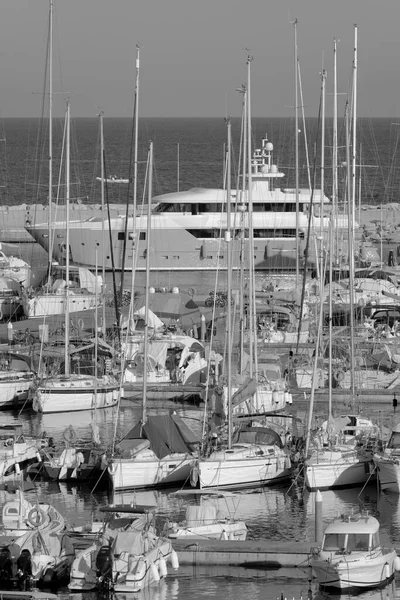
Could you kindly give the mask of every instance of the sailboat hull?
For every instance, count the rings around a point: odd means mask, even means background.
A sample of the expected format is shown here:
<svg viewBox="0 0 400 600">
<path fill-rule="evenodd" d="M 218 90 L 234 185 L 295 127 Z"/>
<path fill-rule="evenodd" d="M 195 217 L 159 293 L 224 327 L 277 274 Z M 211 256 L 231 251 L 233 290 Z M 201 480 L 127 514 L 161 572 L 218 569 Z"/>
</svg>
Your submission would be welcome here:
<svg viewBox="0 0 400 600">
<path fill-rule="evenodd" d="M 114 490 L 129 489 L 170 486 L 183 482 L 189 479 L 192 467 L 195 461 L 193 457 L 189 457 L 185 454 L 173 454 L 160 459 L 148 460 L 128 459 L 114 459 L 108 470 L 110 479 Z"/>
<path fill-rule="evenodd" d="M 66 412 L 108 408 L 116 404 L 118 400 L 118 385 L 104 377 L 98 380 L 97 385 L 93 377 L 86 378 L 66 378 L 49 381 L 35 390 L 32 406 L 36 412 L 47 413 Z"/>
<path fill-rule="evenodd" d="M 198 461 L 198 470 L 200 489 L 210 488 L 230 489 L 247 488 L 252 488 L 271 485 L 286 481 L 291 477 L 292 470 L 289 456 L 282 453 L 272 453 L 267 450 L 262 456 L 231 456 L 226 452 L 224 457 L 215 460 L 212 455 L 207 459 Z"/>
<path fill-rule="evenodd" d="M 307 489 L 312 490 L 320 490 L 355 487 L 362 485 L 376 476 L 374 472 L 374 466 L 371 460 L 354 459 L 354 463 L 349 459 L 344 458 L 330 461 L 310 463 L 306 466 L 305 477 L 305 481 Z"/>
</svg>

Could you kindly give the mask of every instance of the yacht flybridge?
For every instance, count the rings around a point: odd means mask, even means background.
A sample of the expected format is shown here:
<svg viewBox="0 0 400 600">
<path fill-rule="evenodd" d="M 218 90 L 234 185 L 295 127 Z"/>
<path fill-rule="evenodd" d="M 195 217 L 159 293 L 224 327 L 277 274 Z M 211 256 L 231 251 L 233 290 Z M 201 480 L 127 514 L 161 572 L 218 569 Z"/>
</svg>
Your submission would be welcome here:
<svg viewBox="0 0 400 600">
<path fill-rule="evenodd" d="M 253 153 L 250 195 L 248 189 L 231 192 L 231 223 L 233 256 L 232 261 L 233 268 L 238 268 L 241 256 L 245 262 L 249 252 L 248 244 L 243 241 L 248 237 L 249 217 L 249 197 L 251 197 L 255 266 L 257 270 L 271 269 L 292 271 L 296 270 L 296 261 L 303 259 L 310 219 L 312 240 L 310 244 L 310 269 L 315 264 L 316 246 L 315 240 L 322 230 L 327 230 L 331 203 L 325 194 L 321 203 L 321 190 L 308 190 L 280 189 L 275 183 L 285 176 L 273 162 L 273 145 L 265 135 L 261 147 Z M 227 191 L 223 189 L 193 188 L 187 191 L 170 193 L 153 198 L 156 205 L 151 215 L 152 243 L 152 271 L 179 271 L 227 270 L 227 247 L 223 242 L 227 224 Z M 130 216 L 127 225 L 125 215 L 109 220 L 98 218 L 70 221 L 69 226 L 70 248 L 70 261 L 77 265 L 95 269 L 97 253 L 97 267 L 112 271 L 114 259 L 114 269 L 130 271 L 134 264 L 136 271 L 146 271 L 146 247 L 147 215 L 137 215 L 135 224 Z M 66 222 L 56 222 L 52 224 L 53 258 L 60 260 L 65 249 Z M 48 250 L 50 241 L 47 223 L 36 223 L 25 228 L 44 249 Z M 348 224 L 346 216 L 338 215 L 335 219 L 335 228 L 342 231 L 346 239 Z M 316 206 L 324 208 L 322 217 L 316 216 L 310 202 Z M 137 256 L 132 256 L 136 246 Z"/>
</svg>

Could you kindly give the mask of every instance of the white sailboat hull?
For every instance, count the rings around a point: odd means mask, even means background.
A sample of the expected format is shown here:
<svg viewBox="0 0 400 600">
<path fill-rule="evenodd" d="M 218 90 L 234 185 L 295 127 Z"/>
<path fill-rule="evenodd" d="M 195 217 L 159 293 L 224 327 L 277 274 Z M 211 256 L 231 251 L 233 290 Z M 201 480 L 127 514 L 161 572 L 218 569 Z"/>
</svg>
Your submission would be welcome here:
<svg viewBox="0 0 400 600">
<path fill-rule="evenodd" d="M 366 458 L 364 459 L 358 457 L 355 452 L 342 454 L 339 452 L 326 453 L 309 460 L 305 469 L 305 479 L 306 487 L 310 490 L 317 490 L 352 487 L 362 485 L 374 476 L 374 466 L 372 461 Z"/>
<path fill-rule="evenodd" d="M 214 453 L 208 458 L 198 461 L 198 472 L 200 488 L 216 488 L 235 489 L 239 488 L 267 486 L 288 480 L 291 475 L 291 464 L 289 456 L 268 446 L 264 450 L 261 445 L 257 447 L 239 448 L 233 446 L 233 450 L 222 451 Z M 256 450 L 262 454 L 256 455 Z"/>
<path fill-rule="evenodd" d="M 0 372 L 0 409 L 21 401 L 28 399 L 28 394 L 33 382 L 34 374 L 24 371 L 7 371 L 3 372 Z"/>
<path fill-rule="evenodd" d="M 172 454 L 161 459 L 145 460 L 141 460 L 138 458 L 114 458 L 108 469 L 109 476 L 114 490 L 168 486 L 183 482 L 189 479 L 190 475 L 195 459 L 185 454 Z"/>
<path fill-rule="evenodd" d="M 96 385 L 94 377 L 72 377 L 70 378 L 62 378 L 54 380 L 49 380 L 35 390 L 32 406 L 35 411 L 43 413 L 68 412 L 107 408 L 115 405 L 118 400 L 118 386 L 106 377 L 99 378 Z"/>
<path fill-rule="evenodd" d="M 94 294 L 74 294 L 70 292 L 68 299 L 68 303 L 65 294 L 39 294 L 32 297 L 24 296 L 22 300 L 22 305 L 24 313 L 27 318 L 43 317 L 51 315 L 61 315 L 65 314 L 67 306 L 69 313 L 95 309 L 99 304 Z"/>
<path fill-rule="evenodd" d="M 374 457 L 374 462 L 377 468 L 377 474 L 379 482 L 380 487 L 382 491 L 387 491 L 396 493 L 400 493 L 400 464 L 398 464 L 398 461 L 387 459 L 380 457 Z"/>
</svg>

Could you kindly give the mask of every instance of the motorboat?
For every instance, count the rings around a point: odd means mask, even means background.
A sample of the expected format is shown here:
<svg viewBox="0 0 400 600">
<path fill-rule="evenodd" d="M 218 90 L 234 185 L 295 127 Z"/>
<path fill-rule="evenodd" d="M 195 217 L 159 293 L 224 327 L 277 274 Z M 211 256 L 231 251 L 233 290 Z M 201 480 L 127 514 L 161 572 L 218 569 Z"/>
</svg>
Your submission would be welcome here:
<svg viewBox="0 0 400 600">
<path fill-rule="evenodd" d="M 167 560 L 175 570 L 179 567 L 178 559 L 170 540 L 158 536 L 150 524 L 147 514 L 137 520 L 125 531 L 107 531 L 89 547 L 79 552 L 72 566 L 70 580 L 68 587 L 70 591 L 108 590 L 115 592 L 137 592 L 152 585 L 167 575 Z"/>
<path fill-rule="evenodd" d="M 377 519 L 365 513 L 340 516 L 328 524 L 325 528 L 321 547 L 312 549 L 311 565 L 320 586 L 325 589 L 331 588 L 341 591 L 348 591 L 353 589 L 357 591 L 384 586 L 390 582 L 395 576 L 395 572 L 400 569 L 400 559 L 393 547 L 386 547 L 381 544 L 380 537 L 380 524 Z"/>
<path fill-rule="evenodd" d="M 168 522 L 165 531 L 166 536 L 171 539 L 184 538 L 201 538 L 242 541 L 246 539 L 248 530 L 244 521 L 227 518 L 222 518 L 218 515 L 216 507 L 209 503 L 204 503 L 198 506 L 194 505 L 189 505 L 186 510 L 186 519 L 182 522 Z"/>
<path fill-rule="evenodd" d="M 6 482 L 20 477 L 20 475 L 30 464 L 35 463 L 40 459 L 39 451 L 47 442 L 43 439 L 28 438 L 23 434 L 21 425 L 0 425 L 0 482 Z"/>
<path fill-rule="evenodd" d="M 13 540 L 10 544 L 2 546 L 0 553 L 0 585 L 1 589 L 29 590 L 36 587 L 56 588 L 64 584 L 68 579 L 71 565 L 76 554 L 71 540 L 66 534 L 32 530 Z"/>
<path fill-rule="evenodd" d="M 60 533 L 65 529 L 65 519 L 54 506 L 46 502 L 40 502 L 33 504 L 27 501 L 22 490 L 17 488 L 14 498 L 5 502 L 2 508 L 2 521 L 0 529 L 0 534 L 5 537 L 10 537 L 14 539 L 23 535 L 28 532 L 33 531 Z"/>
<path fill-rule="evenodd" d="M 24 355 L 21 353 L 7 351 L 0 354 L 0 409 L 5 409 L 16 408 L 25 404 L 30 404 L 29 398 L 31 390 L 35 380 L 36 374 L 31 365 L 31 357 Z"/>
</svg>

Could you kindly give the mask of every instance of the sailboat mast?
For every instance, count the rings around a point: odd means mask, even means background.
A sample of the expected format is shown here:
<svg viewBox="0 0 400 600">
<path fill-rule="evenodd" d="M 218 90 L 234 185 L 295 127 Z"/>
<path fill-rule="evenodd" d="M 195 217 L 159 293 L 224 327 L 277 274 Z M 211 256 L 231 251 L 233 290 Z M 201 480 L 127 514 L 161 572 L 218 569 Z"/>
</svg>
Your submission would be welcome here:
<svg viewBox="0 0 400 600">
<path fill-rule="evenodd" d="M 133 256 L 135 257 L 137 248 L 136 239 L 136 222 L 137 200 L 137 178 L 138 156 L 138 113 L 139 91 L 139 80 L 140 58 L 140 46 L 136 44 L 136 76 L 135 83 L 134 106 L 134 134 L 133 132 L 134 140 L 133 181 L 133 238 L 132 242 L 133 246 Z M 125 231 L 123 248 L 121 276 L 120 293 L 122 299 L 124 286 L 124 275 L 125 265 L 126 249 L 128 241 L 129 196 L 129 184 L 128 186 L 128 194 L 126 207 L 125 224 Z M 133 266 L 132 278 L 134 278 L 134 268 Z"/>
<path fill-rule="evenodd" d="M 148 205 L 147 222 L 146 245 L 146 267 L 145 290 L 145 320 L 144 328 L 143 377 L 143 391 L 142 414 L 142 424 L 145 424 L 147 420 L 147 372 L 148 350 L 149 313 L 149 299 L 150 277 L 150 261 L 151 211 L 152 189 L 153 165 L 153 143 L 150 141 L 148 156 Z"/>
<path fill-rule="evenodd" d="M 69 349 L 69 329 L 70 325 L 69 312 L 69 292 L 70 270 L 69 250 L 70 246 L 69 231 L 69 220 L 70 182 L 70 105 L 67 101 L 66 128 L 66 167 L 65 171 L 66 175 L 65 197 L 66 207 L 66 249 L 65 268 L 66 275 L 65 322 L 65 375 L 70 375 Z"/>
<path fill-rule="evenodd" d="M 251 129 L 251 97 L 250 93 L 251 73 L 251 63 L 253 59 L 250 55 L 247 59 L 247 152 L 248 197 L 248 220 L 249 242 L 249 308 L 250 352 L 250 377 L 252 377 L 254 372 L 257 373 L 256 331 L 255 326 L 255 301 L 254 278 L 254 248 L 253 225 L 252 181 L 252 151 L 251 144 L 252 140 Z"/>
<path fill-rule="evenodd" d="M 297 27 L 298 21 L 296 17 L 294 21 L 294 66 L 295 74 L 294 82 L 295 90 L 294 88 L 295 104 L 294 108 L 295 112 L 295 184 L 296 206 L 296 285 L 299 281 L 299 135 L 298 112 L 298 55 L 297 32 Z"/>
<path fill-rule="evenodd" d="M 103 111 L 100 114 L 100 145 L 101 167 L 101 204 L 102 224 L 102 228 L 101 232 L 103 253 L 105 253 L 105 187 L 104 148 L 104 134 Z M 106 334 L 106 325 L 105 306 L 104 297 L 105 275 L 105 267 L 104 256 L 103 254 L 102 265 L 102 292 L 103 296 L 102 309 L 102 329 L 103 337 L 105 340 Z M 97 268 L 97 247 L 96 249 L 96 270 Z M 96 313 L 97 315 L 98 305 L 96 300 Z M 96 293 L 97 291 L 97 278 L 96 280 Z M 96 278 L 97 276 L 97 269 L 96 271 Z"/>
<path fill-rule="evenodd" d="M 232 435 L 233 431 L 231 403 L 232 385 L 232 312 L 231 308 L 232 288 L 232 266 L 231 241 L 231 123 L 228 117 L 227 124 L 227 154 L 226 177 L 227 209 L 227 227 L 225 237 L 227 252 L 227 297 L 228 301 L 227 308 L 227 335 L 228 339 L 227 354 L 227 375 L 228 421 L 228 447 L 230 450 L 232 443 Z"/>
<path fill-rule="evenodd" d="M 48 214 L 49 246 L 48 261 L 49 259 L 49 281 L 50 283 L 50 278 L 53 250 L 53 239 L 51 234 L 52 230 L 52 191 L 53 169 L 52 161 L 53 143 L 53 122 L 53 81 L 52 83 L 53 70 L 53 0 L 49 0 L 49 34 L 48 57 L 49 83 L 49 144 L 48 175 L 49 179 L 48 192 Z"/>
</svg>

